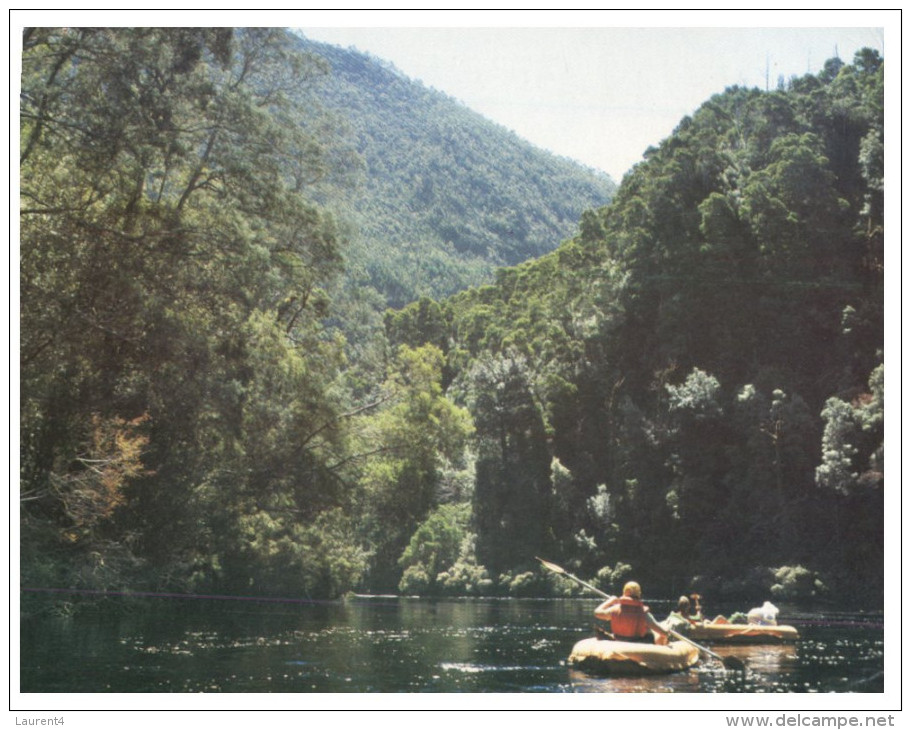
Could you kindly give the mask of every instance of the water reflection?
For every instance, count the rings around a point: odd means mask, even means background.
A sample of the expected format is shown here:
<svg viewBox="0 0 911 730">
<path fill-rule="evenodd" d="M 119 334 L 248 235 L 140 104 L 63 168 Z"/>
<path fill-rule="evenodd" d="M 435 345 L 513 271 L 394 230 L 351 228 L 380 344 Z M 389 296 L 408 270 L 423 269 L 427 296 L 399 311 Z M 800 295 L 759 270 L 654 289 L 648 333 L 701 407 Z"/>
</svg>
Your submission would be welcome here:
<svg viewBox="0 0 911 730">
<path fill-rule="evenodd" d="M 592 677 L 573 669 L 568 672 L 574 692 L 700 692 L 704 693 L 727 692 L 750 692 L 754 693 L 840 691 L 857 692 L 882 692 L 884 676 L 880 668 L 882 663 L 881 641 L 856 634 L 852 637 L 812 639 L 791 644 L 763 645 L 715 646 L 714 651 L 721 657 L 735 656 L 745 663 L 745 671 L 728 671 L 720 661 L 709 659 L 684 673 L 652 677 L 608 678 Z M 850 681 L 846 675 L 855 675 Z"/>
<path fill-rule="evenodd" d="M 794 670 L 798 664 L 797 648 L 796 644 L 772 644 L 770 645 L 749 645 L 717 646 L 713 649 L 719 656 L 726 657 L 733 656 L 744 662 L 750 671 L 766 674 L 775 674 Z"/>
<path fill-rule="evenodd" d="M 700 692 L 701 688 L 698 672 L 694 670 L 672 674 L 653 677 L 621 677 L 601 678 L 589 676 L 584 673 L 574 669 L 569 669 L 569 676 L 573 692 L 586 693 L 598 692 L 623 693 L 664 692 Z"/>
<path fill-rule="evenodd" d="M 798 644 L 713 646 L 721 656 L 736 656 L 748 665 L 745 673 L 728 671 L 719 661 L 707 661 L 686 672 L 658 677 L 592 678 L 565 664 L 572 644 L 589 634 L 591 602 L 567 600 L 426 600 L 382 598 L 335 604 L 321 604 L 291 609 L 249 605 L 235 610 L 213 605 L 206 610 L 161 610 L 161 603 L 146 613 L 123 616 L 101 614 L 23 622 L 21 633 L 21 687 L 23 692 L 641 692 L 674 693 L 727 692 L 883 692 L 883 634 L 881 626 L 807 625 Z M 67 669 L 79 665 L 79 674 Z"/>
<path fill-rule="evenodd" d="M 645 677 L 627 677 L 595 678 L 575 670 L 569 670 L 573 691 L 580 692 L 618 692 L 622 693 L 639 692 L 692 692 L 773 691 L 780 679 L 779 675 L 796 669 L 798 663 L 795 646 L 791 645 L 715 647 L 715 653 L 723 657 L 734 656 L 742 660 L 747 668 L 743 671 L 729 670 L 718 660 L 707 658 L 699 665 L 687 671 L 673 674 Z"/>
</svg>

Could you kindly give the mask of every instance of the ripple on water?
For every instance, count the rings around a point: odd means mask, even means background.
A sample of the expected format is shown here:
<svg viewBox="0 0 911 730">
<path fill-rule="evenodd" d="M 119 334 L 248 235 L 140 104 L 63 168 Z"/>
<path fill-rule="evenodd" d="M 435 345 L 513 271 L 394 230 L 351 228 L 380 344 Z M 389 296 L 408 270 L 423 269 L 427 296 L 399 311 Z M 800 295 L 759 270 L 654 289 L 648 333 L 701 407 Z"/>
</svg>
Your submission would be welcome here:
<svg viewBox="0 0 911 730">
<path fill-rule="evenodd" d="M 442 663 L 438 666 L 444 671 L 450 671 L 471 674 L 490 672 L 514 672 L 543 671 L 551 669 L 552 667 L 525 665 L 512 666 L 500 665 L 487 665 L 467 663 Z"/>
<path fill-rule="evenodd" d="M 22 691 L 315 692 L 508 692 L 515 691 L 592 692 L 883 692 L 883 631 L 843 621 L 836 625 L 806 624 L 798 644 L 786 646 L 714 647 L 719 654 L 743 658 L 749 669 L 743 674 L 726 671 L 719 662 L 705 663 L 687 673 L 646 679 L 606 681 L 579 676 L 564 662 L 573 643 L 587 632 L 590 607 L 568 610 L 573 605 L 558 601 L 524 604 L 519 601 L 507 617 L 490 610 L 490 602 L 434 602 L 427 612 L 391 611 L 388 605 L 346 613 L 339 607 L 328 619 L 322 610 L 279 614 L 258 609 L 247 612 L 153 615 L 154 621 L 139 615 L 117 626 L 91 616 L 23 632 Z M 77 675 L 64 669 L 76 663 L 88 668 Z M 513 607 L 505 600 L 496 606 Z"/>
</svg>

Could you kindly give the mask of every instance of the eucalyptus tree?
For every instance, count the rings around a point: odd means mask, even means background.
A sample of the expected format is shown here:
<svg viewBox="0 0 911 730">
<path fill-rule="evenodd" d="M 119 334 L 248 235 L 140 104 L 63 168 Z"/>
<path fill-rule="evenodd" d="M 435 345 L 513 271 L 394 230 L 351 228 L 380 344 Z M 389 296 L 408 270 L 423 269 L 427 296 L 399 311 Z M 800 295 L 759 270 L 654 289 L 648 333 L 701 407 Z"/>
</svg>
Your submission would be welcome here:
<svg viewBox="0 0 911 730">
<path fill-rule="evenodd" d="M 320 289 L 339 267 L 339 240 L 331 218 L 307 198 L 307 188 L 326 173 L 325 141 L 307 123 L 300 91 L 326 70 L 322 62 L 292 50 L 285 31 L 175 28 L 43 28 L 24 31 L 21 118 L 21 431 L 25 522 L 72 527 L 66 508 L 73 479 L 97 460 L 124 457 L 120 439 L 105 451 L 91 445 L 93 429 L 119 427 L 133 444 L 142 437 L 144 474 L 124 475 L 122 504 L 90 538 L 126 546 L 172 579 L 223 574 L 224 537 L 242 532 L 220 529 L 260 510 L 312 513 L 335 478 L 328 474 L 337 454 L 336 403 L 330 387 L 340 345 L 325 336 L 319 322 L 328 304 Z M 290 455 L 288 462 L 259 458 L 266 453 Z M 63 545 L 72 553 L 90 536 Z"/>
</svg>

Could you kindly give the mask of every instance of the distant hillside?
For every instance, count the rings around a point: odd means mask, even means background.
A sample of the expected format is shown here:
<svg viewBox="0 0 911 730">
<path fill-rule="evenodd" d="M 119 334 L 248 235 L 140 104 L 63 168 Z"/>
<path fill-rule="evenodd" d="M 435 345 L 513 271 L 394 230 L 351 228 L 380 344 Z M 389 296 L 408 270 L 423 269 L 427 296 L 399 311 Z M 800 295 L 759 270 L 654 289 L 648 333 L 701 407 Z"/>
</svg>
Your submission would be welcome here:
<svg viewBox="0 0 911 730">
<path fill-rule="evenodd" d="M 608 176 L 538 149 L 449 97 L 412 80 L 383 61 L 361 53 L 300 38 L 300 50 L 325 58 L 332 70 L 315 88 L 320 103 L 346 120 L 364 168 L 357 188 L 346 193 L 344 221 L 353 225 L 353 241 L 347 255 L 347 283 L 378 289 L 388 306 L 398 307 L 425 295 L 440 297 L 491 280 L 496 267 L 516 264 L 555 249 L 561 241 L 575 234 L 582 211 L 608 203 L 616 187 Z"/>
</svg>

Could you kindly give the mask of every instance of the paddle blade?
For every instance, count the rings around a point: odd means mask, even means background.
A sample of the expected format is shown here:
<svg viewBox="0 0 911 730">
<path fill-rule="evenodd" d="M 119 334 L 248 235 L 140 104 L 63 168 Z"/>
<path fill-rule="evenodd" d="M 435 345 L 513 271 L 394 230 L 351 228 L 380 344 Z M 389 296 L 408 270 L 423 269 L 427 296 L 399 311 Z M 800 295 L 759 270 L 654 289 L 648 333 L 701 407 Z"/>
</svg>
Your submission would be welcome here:
<svg viewBox="0 0 911 730">
<path fill-rule="evenodd" d="M 746 665 L 744 661 L 734 656 L 725 656 L 722 661 L 726 669 L 742 672 L 746 670 Z"/>
<path fill-rule="evenodd" d="M 553 572 L 560 574 L 565 574 L 566 572 L 562 567 L 553 563 L 544 560 L 539 557 L 535 557 L 544 567 Z"/>
</svg>

